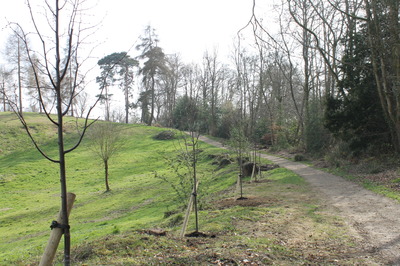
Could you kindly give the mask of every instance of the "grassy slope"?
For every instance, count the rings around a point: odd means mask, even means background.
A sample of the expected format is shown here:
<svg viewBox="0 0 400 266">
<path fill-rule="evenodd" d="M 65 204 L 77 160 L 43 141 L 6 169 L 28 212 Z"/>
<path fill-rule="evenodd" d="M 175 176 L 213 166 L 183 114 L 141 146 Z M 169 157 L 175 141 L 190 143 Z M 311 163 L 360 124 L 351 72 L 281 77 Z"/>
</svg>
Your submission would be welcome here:
<svg viewBox="0 0 400 266">
<path fill-rule="evenodd" d="M 370 264 L 365 261 L 363 252 L 340 219 L 330 214 L 316 199 L 302 179 L 285 169 L 277 169 L 271 172 L 262 183 L 245 183 L 245 195 L 251 200 L 235 201 L 236 166 L 232 165 L 213 174 L 209 173 L 216 168 L 206 154 L 219 154 L 227 152 L 202 144 L 199 171 L 204 176 L 212 177 L 213 182 L 209 184 L 210 202 L 200 213 L 201 231 L 214 233 L 218 237 L 195 240 L 178 238 L 181 222 L 182 211 L 164 219 L 165 211 L 176 211 L 178 204 L 170 187 L 154 177 L 153 171 L 168 175 L 164 157 L 172 157 L 176 155 L 177 141 L 156 141 L 151 138 L 164 129 L 133 125 L 123 125 L 125 133 L 123 149 L 112 160 L 110 166 L 110 182 L 111 192 L 105 194 L 102 165 L 87 147 L 91 144 L 85 141 L 77 151 L 68 155 L 68 181 L 69 191 L 76 193 L 77 197 L 71 216 L 71 224 L 73 251 L 72 255 L 75 262 L 92 265 L 138 264 L 142 265 L 155 264 L 222 263 L 243 264 L 250 262 L 285 265 L 302 264 Z M 21 127 L 11 114 L 0 112 L 0 128 L 2 135 L 0 145 L 0 265 L 28 264 L 37 263 L 49 236 L 49 225 L 57 215 L 60 203 L 58 173 L 57 166 L 43 159 L 32 147 Z M 27 116 L 32 128 L 41 139 L 42 144 L 50 154 L 55 154 L 55 130 L 37 115 L 31 114 Z M 164 238 L 143 235 L 140 230 L 156 227 L 166 228 L 169 232 L 168 237 Z M 66 136 L 72 140 L 76 137 L 73 132 L 74 120 L 70 120 Z M 187 231 L 193 230 L 192 222 Z"/>
<path fill-rule="evenodd" d="M 68 190 L 78 195 L 71 216 L 71 223 L 73 243 L 94 240 L 99 237 L 115 232 L 154 226 L 162 220 L 165 211 L 176 208 L 176 203 L 169 187 L 165 185 L 160 185 L 161 180 L 154 178 L 153 171 L 163 172 L 166 168 L 164 157 L 173 155 L 176 151 L 177 141 L 156 141 L 151 137 L 164 129 L 130 125 L 125 127 L 124 145 L 120 152 L 113 157 L 110 164 L 110 182 L 111 192 L 104 193 L 103 169 L 100 161 L 93 156 L 88 141 L 84 141 L 81 147 L 75 152 L 68 154 L 67 163 Z M 41 253 L 49 235 L 49 225 L 56 216 L 60 207 L 58 166 L 41 157 L 33 147 L 19 123 L 11 113 L 0 113 L 0 126 L 2 134 L 0 160 L 0 226 L 0 264 L 5 261 L 36 259 Z M 48 154 L 55 154 L 55 139 L 54 128 L 37 115 L 29 114 L 27 119 L 33 130 L 45 129 L 46 135 L 41 130 L 36 133 Z M 67 136 L 71 144 L 76 137 L 72 132 L 75 121 L 71 119 Z M 221 188 L 227 188 L 236 179 L 232 176 L 221 183 Z M 210 165 L 205 163 L 202 168 Z"/>
</svg>

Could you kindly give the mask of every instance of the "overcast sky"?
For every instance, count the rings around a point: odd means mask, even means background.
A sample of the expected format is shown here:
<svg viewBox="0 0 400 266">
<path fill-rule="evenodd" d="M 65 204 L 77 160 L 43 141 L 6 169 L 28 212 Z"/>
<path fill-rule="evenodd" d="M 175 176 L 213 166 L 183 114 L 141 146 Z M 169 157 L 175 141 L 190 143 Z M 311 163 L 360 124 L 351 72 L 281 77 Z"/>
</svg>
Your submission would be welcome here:
<svg viewBox="0 0 400 266">
<path fill-rule="evenodd" d="M 201 58 L 206 49 L 211 50 L 217 47 L 220 53 L 224 53 L 232 46 L 234 38 L 238 30 L 246 24 L 251 15 L 252 0 L 144 0 L 100 0 L 98 10 L 108 10 L 103 24 L 104 26 L 102 30 L 107 39 L 107 47 L 121 49 L 127 49 L 126 46 L 135 41 L 142 32 L 146 25 L 150 25 L 157 30 L 160 40 L 160 45 L 168 53 L 175 53 L 180 52 L 183 58 L 188 60 Z"/>
</svg>

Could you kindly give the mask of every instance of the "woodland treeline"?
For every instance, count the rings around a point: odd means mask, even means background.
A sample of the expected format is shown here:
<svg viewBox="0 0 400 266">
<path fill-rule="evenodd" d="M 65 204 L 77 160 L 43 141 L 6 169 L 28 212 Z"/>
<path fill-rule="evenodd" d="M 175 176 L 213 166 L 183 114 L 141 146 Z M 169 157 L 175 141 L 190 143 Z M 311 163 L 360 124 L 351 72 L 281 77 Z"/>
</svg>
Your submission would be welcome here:
<svg viewBox="0 0 400 266">
<path fill-rule="evenodd" d="M 284 0 L 275 2 L 272 22 L 257 12 L 256 5 L 249 18 L 248 24 L 239 30 L 229 59 L 223 62 L 216 51 L 206 51 L 201 62 L 186 64 L 178 55 L 165 52 L 154 28 L 147 26 L 140 37 L 140 44 L 131 52 L 112 51 L 97 62 L 100 69 L 97 78 L 100 98 L 105 120 L 127 123 L 134 122 L 177 128 L 183 130 L 195 130 L 218 137 L 229 138 L 234 130 L 242 132 L 250 142 L 272 145 L 279 148 L 296 147 L 312 153 L 340 148 L 349 154 L 377 151 L 400 151 L 400 32 L 399 11 L 400 5 L 398 0 Z M 31 64 L 36 60 L 32 55 L 30 67 L 26 67 L 25 42 L 21 42 L 17 34 L 13 34 L 6 46 L 8 63 L 0 68 L 0 89 L 11 96 L 21 110 L 43 112 L 38 95 L 32 69 L 37 68 L 40 77 L 42 65 Z M 73 116 L 82 116 L 88 107 L 88 97 L 84 82 L 76 84 L 74 77 L 66 75 L 61 89 L 68 93 L 74 86 L 74 93 L 69 113 Z M 54 96 L 43 81 L 41 96 L 50 111 L 54 103 Z M 118 111 L 113 104 L 113 98 L 117 90 L 122 90 L 125 99 L 123 111 Z M 0 110 L 9 110 L 8 101 L 2 96 Z M 23 107 L 22 96 L 24 90 L 29 97 L 29 106 Z"/>
</svg>

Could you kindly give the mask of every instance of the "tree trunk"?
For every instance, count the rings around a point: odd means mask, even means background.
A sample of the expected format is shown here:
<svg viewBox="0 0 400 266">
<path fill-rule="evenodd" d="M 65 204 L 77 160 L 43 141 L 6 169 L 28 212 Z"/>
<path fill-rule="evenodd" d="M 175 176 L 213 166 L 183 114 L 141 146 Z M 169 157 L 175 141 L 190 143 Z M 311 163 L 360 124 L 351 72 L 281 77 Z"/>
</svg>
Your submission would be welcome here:
<svg viewBox="0 0 400 266">
<path fill-rule="evenodd" d="M 108 174 L 109 176 L 108 170 L 109 166 L 108 168 L 108 160 L 104 160 L 105 172 L 105 179 L 106 191 L 110 191 L 110 189 L 108 179 Z"/>
<path fill-rule="evenodd" d="M 108 86 L 106 84 L 105 86 L 105 119 L 106 121 L 110 121 L 110 106 L 108 90 Z"/>
<path fill-rule="evenodd" d="M 70 233 L 68 216 L 67 205 L 67 195 L 66 172 L 66 165 L 64 148 L 63 127 L 63 123 L 62 102 L 60 93 L 57 93 L 57 105 L 58 127 L 58 135 L 59 157 L 60 176 L 61 192 L 62 217 L 62 219 L 66 228 L 64 230 L 64 264 L 68 266 L 70 263 Z"/>
<path fill-rule="evenodd" d="M 303 18 L 304 28 L 302 28 L 302 55 L 304 63 L 304 73 L 303 96 L 303 110 L 305 127 L 305 131 L 310 131 L 309 118 L 310 114 L 309 113 L 309 101 L 310 85 L 310 81 L 309 50 L 310 37 L 307 30 L 308 26 L 308 20 L 307 7 L 305 2 L 303 2 Z M 306 132 L 301 132 L 303 133 L 303 142 L 307 148 L 309 147 L 308 138 L 304 134 Z"/>
<path fill-rule="evenodd" d="M 22 117 L 23 113 L 22 96 L 22 89 L 21 72 L 21 58 L 20 43 L 20 39 L 18 36 L 18 40 L 17 49 L 18 49 L 17 54 L 17 60 L 18 74 L 17 72 L 18 77 L 18 81 L 19 99 L 19 112 Z"/>
<path fill-rule="evenodd" d="M 71 91 L 69 97 L 65 97 L 70 101 L 62 102 L 62 85 L 68 72 L 68 68 L 71 67 L 71 60 L 76 59 L 77 50 L 81 43 L 77 37 L 76 43 L 72 42 L 75 37 L 80 36 L 82 27 L 78 27 L 78 33 L 73 31 L 73 25 L 78 24 L 81 26 L 81 20 L 78 19 L 81 1 L 66 1 L 54 0 L 52 6 L 49 1 L 43 6 L 47 25 L 53 33 L 54 39 L 49 37 L 41 39 L 43 35 L 36 26 L 34 32 L 41 40 L 43 52 L 39 57 L 43 59 L 40 65 L 43 66 L 43 71 L 49 79 L 47 83 L 51 87 L 56 113 L 54 118 L 46 109 L 44 99 L 40 93 L 41 89 L 47 92 L 48 87 L 42 87 L 37 75 L 35 85 L 44 111 L 49 121 L 57 127 L 58 156 L 56 155 L 56 159 L 46 154 L 32 135 L 26 122 L 22 116 L 22 104 L 20 104 L 20 109 L 16 108 L 15 112 L 19 117 L 28 135 L 35 147 L 45 158 L 54 163 L 58 163 L 59 169 L 61 204 L 61 212 L 60 212 L 64 237 L 64 265 L 69 266 L 71 262 L 70 248 L 71 242 L 68 213 L 67 185 L 66 170 L 66 154 L 76 149 L 81 143 L 88 127 L 94 123 L 87 120 L 90 115 L 89 111 L 82 130 L 79 135 L 78 139 L 74 146 L 68 149 L 65 149 L 63 117 L 68 113 L 75 95 L 73 94 L 74 90 Z M 37 61 L 32 57 L 33 53 L 32 47 L 28 47 L 27 34 L 22 33 L 18 35 L 24 43 L 30 66 L 34 71 L 37 65 Z M 61 19 L 61 10 L 67 10 L 71 16 L 66 30 L 61 30 L 60 27 L 68 18 Z M 36 25 L 34 14 L 36 13 L 29 4 L 28 6 L 32 22 Z M 22 29 L 20 25 L 16 24 L 14 31 Z M 64 59 L 60 54 L 67 50 L 67 54 Z M 66 49 L 60 44 L 67 40 Z M 75 81 L 78 76 L 78 67 L 74 75 Z M 49 49 L 45 44 L 51 43 Z M 96 105 L 98 101 L 90 108 L 92 109 Z"/>
<path fill-rule="evenodd" d="M 193 190 L 193 194 L 194 200 L 193 198 L 195 217 L 195 231 L 198 232 L 199 232 L 199 227 L 198 212 L 198 208 L 197 189 L 197 171 L 196 167 L 197 163 L 197 140 L 195 140 L 194 132 L 191 132 L 192 143 L 193 161 L 193 183 L 194 187 Z"/>
<path fill-rule="evenodd" d="M 3 78 L 2 85 L 2 93 L 4 94 L 2 98 L 3 102 L 3 110 L 4 112 L 8 111 L 6 109 L 6 104 L 5 89 L 6 87 L 4 79 Z"/>
<path fill-rule="evenodd" d="M 76 99 L 75 95 L 72 95 L 74 90 L 73 89 L 73 83 L 72 70 L 73 69 L 69 68 L 69 80 L 68 78 L 69 86 L 69 90 L 71 94 L 72 98 L 71 96 L 70 112 L 71 110 L 71 117 L 74 117 L 74 107 L 76 100 Z"/>
<path fill-rule="evenodd" d="M 125 99 L 125 123 L 128 124 L 129 122 L 129 90 L 128 81 L 128 77 L 129 71 L 127 66 L 125 70 L 124 84 L 125 88 L 124 87 Z"/>
<path fill-rule="evenodd" d="M 56 51 L 56 81 L 54 89 L 56 93 L 56 102 L 58 134 L 59 159 L 60 173 L 61 195 L 62 215 L 62 219 L 64 222 L 65 229 L 64 230 L 64 266 L 70 266 L 70 233 L 68 213 L 67 204 L 67 194 L 66 171 L 66 166 L 64 145 L 63 124 L 63 119 L 61 87 L 62 78 L 61 71 L 60 41 L 59 34 L 59 10 L 59 3 L 60 2 L 56 1 L 55 18 L 55 29 L 56 37 L 55 41 Z"/>
<path fill-rule="evenodd" d="M 154 75 L 152 75 L 151 80 L 151 110 L 150 117 L 148 123 L 149 126 L 151 126 L 154 118 L 155 102 L 155 80 Z"/>
</svg>

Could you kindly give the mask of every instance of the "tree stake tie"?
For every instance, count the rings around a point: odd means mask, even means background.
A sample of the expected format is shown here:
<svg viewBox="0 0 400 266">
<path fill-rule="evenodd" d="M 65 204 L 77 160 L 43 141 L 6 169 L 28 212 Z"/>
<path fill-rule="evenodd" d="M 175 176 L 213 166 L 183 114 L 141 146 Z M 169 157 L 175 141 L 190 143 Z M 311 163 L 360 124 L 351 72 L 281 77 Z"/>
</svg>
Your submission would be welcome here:
<svg viewBox="0 0 400 266">
<path fill-rule="evenodd" d="M 65 225 L 61 224 L 54 220 L 53 220 L 50 226 L 51 230 L 53 230 L 55 228 L 59 228 L 63 229 L 63 231 L 68 228 L 69 230 L 70 226 L 69 225 Z"/>
</svg>

